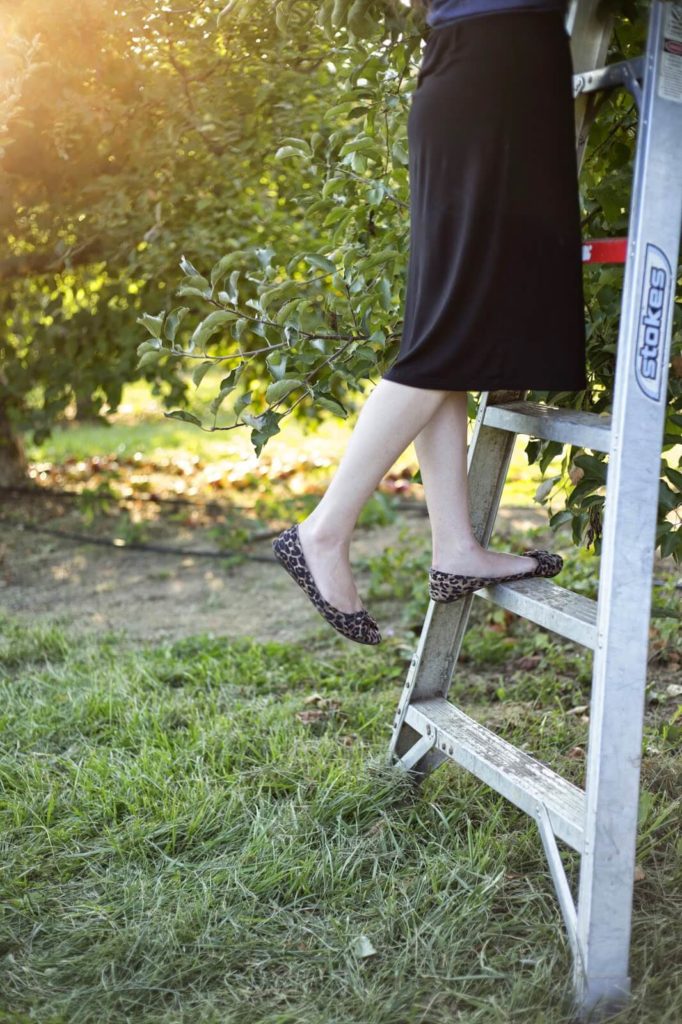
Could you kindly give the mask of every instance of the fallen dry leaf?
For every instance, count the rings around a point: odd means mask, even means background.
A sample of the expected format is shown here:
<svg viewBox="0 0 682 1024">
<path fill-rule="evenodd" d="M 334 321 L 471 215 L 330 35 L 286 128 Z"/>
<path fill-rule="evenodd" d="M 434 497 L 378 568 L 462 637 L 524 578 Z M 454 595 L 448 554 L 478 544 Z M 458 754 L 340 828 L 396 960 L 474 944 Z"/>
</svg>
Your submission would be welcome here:
<svg viewBox="0 0 682 1024">
<path fill-rule="evenodd" d="M 332 710 L 338 709 L 341 705 L 341 703 L 338 699 L 325 697 L 317 693 L 314 693 L 303 699 L 305 704 L 313 704 L 318 708 Z"/>
<path fill-rule="evenodd" d="M 318 709 L 312 709 L 312 710 L 296 712 L 296 718 L 304 724 L 310 724 L 328 719 L 328 715 L 324 710 Z"/>
<path fill-rule="evenodd" d="M 585 749 L 579 746 L 575 746 L 569 751 L 567 756 L 571 759 L 577 760 L 581 760 L 585 758 Z"/>
<path fill-rule="evenodd" d="M 523 670 L 530 670 L 537 667 L 541 660 L 541 655 L 530 655 L 520 658 L 516 664 L 516 667 Z"/>
</svg>

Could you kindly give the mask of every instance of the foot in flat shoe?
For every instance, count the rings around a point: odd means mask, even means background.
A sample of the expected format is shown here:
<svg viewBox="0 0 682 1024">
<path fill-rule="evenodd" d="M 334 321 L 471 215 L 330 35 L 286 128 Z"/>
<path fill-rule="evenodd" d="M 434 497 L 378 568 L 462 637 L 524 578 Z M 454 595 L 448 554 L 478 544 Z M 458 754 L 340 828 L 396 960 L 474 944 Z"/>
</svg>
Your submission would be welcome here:
<svg viewBox="0 0 682 1024">
<path fill-rule="evenodd" d="M 532 557 L 536 567 L 529 571 L 509 574 L 505 576 L 481 576 L 447 573 L 431 567 L 429 571 L 429 594 L 434 601 L 448 603 L 458 599 L 467 594 L 489 585 L 536 577 L 552 577 L 558 574 L 563 566 L 563 558 L 544 549 L 526 549 L 523 554 Z"/>
<path fill-rule="evenodd" d="M 297 537 L 302 549 L 307 566 L 321 595 L 327 601 L 337 608 L 349 614 L 363 610 L 363 605 L 355 584 L 348 556 L 348 547 L 334 542 L 329 537 L 320 539 L 309 519 L 297 524 Z"/>
<path fill-rule="evenodd" d="M 494 577 L 511 575 L 515 573 L 532 571 L 537 568 L 537 559 L 505 552 L 500 552 L 477 545 L 476 546 L 435 559 L 432 567 L 438 571 L 457 575 Z"/>
<path fill-rule="evenodd" d="M 365 609 L 351 612 L 341 611 L 325 599 L 320 592 L 307 565 L 298 534 L 297 524 L 294 524 L 277 537 L 272 544 L 275 557 L 306 594 L 318 611 L 332 627 L 348 639 L 365 644 L 378 644 L 382 639 L 377 623 Z"/>
</svg>

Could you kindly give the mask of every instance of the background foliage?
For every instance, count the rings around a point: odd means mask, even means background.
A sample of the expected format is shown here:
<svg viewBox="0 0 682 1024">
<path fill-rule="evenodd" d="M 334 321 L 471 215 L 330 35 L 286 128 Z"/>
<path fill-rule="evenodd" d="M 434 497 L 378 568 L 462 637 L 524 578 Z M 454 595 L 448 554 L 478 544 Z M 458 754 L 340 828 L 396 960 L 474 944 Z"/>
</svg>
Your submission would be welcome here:
<svg viewBox="0 0 682 1024">
<path fill-rule="evenodd" d="M 104 415 L 118 405 L 123 384 L 140 373 L 152 380 L 170 414 L 212 430 L 248 429 L 259 453 L 287 414 L 309 418 L 354 412 L 357 394 L 386 370 L 396 355 L 400 339 L 409 235 L 406 120 L 426 29 L 422 10 L 394 0 L 234 0 L 225 8 L 209 2 L 178 7 L 155 0 L 124 3 L 113 10 L 106 0 L 85 0 L 75 8 L 28 1 L 6 10 L 16 42 L 4 58 L 14 86 L 7 96 L 6 130 L 0 137 L 1 218 L 9 243 L 0 264 L 0 307 L 2 315 L 0 402 L 16 432 L 29 429 L 38 440 L 74 406 L 81 417 Z M 591 133 L 581 181 L 585 237 L 625 234 L 636 116 L 629 94 L 609 96 Z M 585 270 L 590 388 L 582 393 L 531 392 L 529 397 L 596 411 L 610 409 L 622 270 L 609 267 Z M 602 456 L 567 448 L 541 499 L 564 489 L 568 505 L 553 521 L 571 521 L 575 540 L 599 543 L 606 466 Z M 682 535 L 667 517 L 678 509 L 681 473 L 662 458 L 658 535 L 661 552 L 682 560 Z M 644 47 L 646 4 L 620 3 L 609 61 L 635 55 Z M 682 335 L 677 308 L 663 453 L 682 442 Z M 207 423 L 191 412 L 193 388 L 214 386 L 216 364 L 221 370 Z M 561 451 L 560 445 L 529 440 L 528 457 L 546 469 Z M 41 30 L 31 49 L 32 28 Z"/>
</svg>

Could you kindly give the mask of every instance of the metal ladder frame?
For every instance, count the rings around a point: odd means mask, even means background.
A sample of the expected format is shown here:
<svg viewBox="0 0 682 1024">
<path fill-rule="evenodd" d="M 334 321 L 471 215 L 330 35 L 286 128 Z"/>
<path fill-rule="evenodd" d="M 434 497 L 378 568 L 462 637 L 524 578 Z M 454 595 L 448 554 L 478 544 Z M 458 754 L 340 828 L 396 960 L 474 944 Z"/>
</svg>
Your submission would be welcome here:
<svg viewBox="0 0 682 1024">
<path fill-rule="evenodd" d="M 598 596 L 595 602 L 541 577 L 487 587 L 450 604 L 430 603 L 395 716 L 388 757 L 420 781 L 446 759 L 455 760 L 531 816 L 537 823 L 572 951 L 575 1008 L 581 1019 L 609 1016 L 627 1001 L 631 987 L 628 969 L 644 705 L 661 446 L 664 427 L 674 298 L 682 213 L 682 58 L 664 52 L 665 29 L 673 17 L 682 28 L 682 1 L 652 0 L 645 56 L 603 68 L 612 24 L 598 18 L 599 0 L 573 2 L 567 20 L 573 54 L 578 164 L 582 161 L 596 91 L 622 84 L 633 93 L 640 113 L 635 160 L 612 414 L 604 415 L 524 401 L 525 391 L 483 393 L 468 452 L 468 480 L 472 526 L 479 543 L 488 545 L 518 433 L 609 453 Z M 593 673 L 585 791 L 473 720 L 447 700 L 474 597 L 488 600 L 593 650 Z M 561 860 L 557 838 L 581 854 L 578 900 L 574 900 Z"/>
</svg>

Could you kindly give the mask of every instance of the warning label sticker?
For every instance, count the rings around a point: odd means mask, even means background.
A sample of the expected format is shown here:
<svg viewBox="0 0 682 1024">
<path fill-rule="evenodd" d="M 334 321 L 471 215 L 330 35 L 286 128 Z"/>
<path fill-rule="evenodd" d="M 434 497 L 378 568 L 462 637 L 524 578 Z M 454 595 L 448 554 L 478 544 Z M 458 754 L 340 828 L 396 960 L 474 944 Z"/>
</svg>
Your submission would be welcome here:
<svg viewBox="0 0 682 1024">
<path fill-rule="evenodd" d="M 682 2 L 673 2 L 666 5 L 664 36 L 658 90 L 659 94 L 662 98 L 682 103 Z"/>
</svg>

